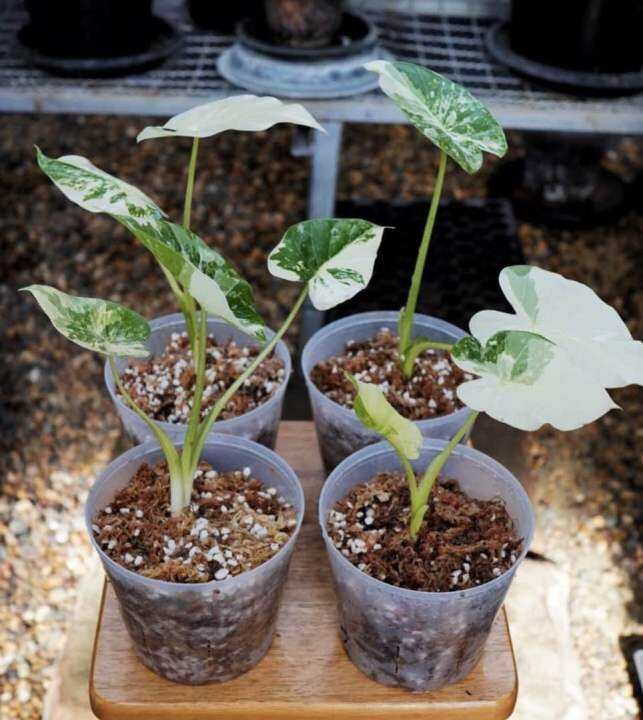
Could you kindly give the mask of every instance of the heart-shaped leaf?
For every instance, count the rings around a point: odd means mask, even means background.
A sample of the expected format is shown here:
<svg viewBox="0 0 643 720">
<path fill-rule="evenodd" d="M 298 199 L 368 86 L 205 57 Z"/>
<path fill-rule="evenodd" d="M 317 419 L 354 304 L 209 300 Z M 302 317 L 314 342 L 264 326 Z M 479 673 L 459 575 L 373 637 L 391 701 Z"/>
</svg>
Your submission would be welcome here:
<svg viewBox="0 0 643 720">
<path fill-rule="evenodd" d="M 360 219 L 315 219 L 298 223 L 287 230 L 282 239 L 269 256 L 268 263 L 269 271 L 275 276 L 283 279 L 308 283 L 311 302 L 318 310 L 327 310 L 350 298 L 367 286 L 372 276 L 374 264 L 385 228 Z"/>
<path fill-rule="evenodd" d="M 152 224 L 141 224 L 130 218 L 118 218 L 154 256 L 157 260 L 208 313 L 217 316 L 260 340 L 265 340 L 264 323 L 255 306 L 251 287 L 218 252 L 210 248 L 194 233 L 178 225 L 165 221 L 158 221 Z"/>
<path fill-rule="evenodd" d="M 249 131 L 260 131 L 265 130 L 279 123 L 291 123 L 309 127 L 319 130 L 323 129 L 309 112 L 300 104 L 285 103 L 273 97 L 261 97 L 253 95 L 238 95 L 200 105 L 169 119 L 163 127 L 149 126 L 139 133 L 137 141 L 161 137 L 177 136 L 197 138 L 205 138 L 228 130 Z"/>
<path fill-rule="evenodd" d="M 458 398 L 472 409 L 485 412 L 493 418 L 523 430 L 536 430 L 547 422 L 561 430 L 571 430 L 593 421 L 616 406 L 600 383 L 592 376 L 580 369 L 565 350 L 539 335 L 523 331 L 510 330 L 500 332 L 489 338 L 484 346 L 472 337 L 463 338 L 453 348 L 451 357 L 462 370 L 479 375 L 479 379 L 463 383 L 457 389 Z"/>
<path fill-rule="evenodd" d="M 52 287 L 41 285 L 32 285 L 21 289 L 31 293 L 57 330 L 68 339 L 80 346 L 102 354 L 130 357 L 145 357 L 150 354 L 144 345 L 150 334 L 150 328 L 146 320 L 137 313 L 114 302 L 97 299 L 71 296 Z"/>
<path fill-rule="evenodd" d="M 373 61 L 364 65 L 367 69 L 379 74 L 379 80 L 382 91 L 392 99 L 415 126 L 468 173 L 475 173 L 481 168 L 484 151 L 501 157 L 506 153 L 507 143 L 501 126 L 482 103 L 477 100 L 463 87 L 422 66 L 406 62 Z"/>
<path fill-rule="evenodd" d="M 400 453 L 408 459 L 418 459 L 423 437 L 418 427 L 411 421 L 401 416 L 390 404 L 381 390 L 375 385 L 359 381 L 351 375 L 347 375 L 357 392 L 354 404 L 355 413 L 364 426 L 384 437 Z"/>
<path fill-rule="evenodd" d="M 140 222 L 153 221 L 163 218 L 164 214 L 151 199 L 135 187 L 99 169 L 83 156 L 64 156 L 57 159 L 49 158 L 36 147 L 38 164 L 43 171 L 65 195 L 68 199 L 92 213 L 107 213 L 112 215 L 135 218 Z"/>
<path fill-rule="evenodd" d="M 605 388 L 621 387 L 630 384 L 643 384 L 643 343 L 633 340 L 630 331 L 614 309 L 599 298 L 592 289 L 578 282 L 569 280 L 556 273 L 529 266 L 511 266 L 503 269 L 500 274 L 500 287 L 515 311 L 515 315 L 494 311 L 481 311 L 472 317 L 470 327 L 472 334 L 483 342 L 501 330 L 523 330 L 541 335 L 567 351 L 575 364 Z"/>
</svg>

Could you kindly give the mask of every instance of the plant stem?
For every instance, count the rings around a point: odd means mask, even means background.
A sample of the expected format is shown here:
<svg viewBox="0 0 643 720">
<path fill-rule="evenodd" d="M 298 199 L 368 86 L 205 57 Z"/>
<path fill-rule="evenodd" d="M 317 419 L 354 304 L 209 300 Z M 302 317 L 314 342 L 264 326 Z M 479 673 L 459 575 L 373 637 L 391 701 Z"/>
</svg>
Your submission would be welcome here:
<svg viewBox="0 0 643 720">
<path fill-rule="evenodd" d="M 438 342 L 425 339 L 416 339 L 411 345 L 405 354 L 403 362 L 403 373 L 407 378 L 412 375 L 414 363 L 418 356 L 427 349 L 436 349 L 448 351 L 452 349 L 453 345 L 449 343 Z"/>
<path fill-rule="evenodd" d="M 208 434 L 219 415 L 226 406 L 230 399 L 238 389 L 255 371 L 263 361 L 272 351 L 279 341 L 285 334 L 297 315 L 308 293 L 307 284 L 298 297 L 290 313 L 280 328 L 274 336 L 264 347 L 256 358 L 225 392 L 217 401 L 200 425 L 198 439 L 193 456 L 193 460 L 198 462 L 200 456 Z"/>
<path fill-rule="evenodd" d="M 417 301 L 421 284 L 428 251 L 442 191 L 447 161 L 447 156 L 444 151 L 440 151 L 439 166 L 430 207 L 420 247 L 417 256 L 416 263 L 406 304 L 401 312 L 399 332 L 399 357 L 404 358 L 410 344 L 413 319 L 417 305 Z"/>
<path fill-rule="evenodd" d="M 472 428 L 480 412 L 474 410 L 446 446 L 432 461 L 425 472 L 419 485 L 417 494 L 411 506 L 410 532 L 412 539 L 416 537 L 428 507 L 428 501 L 435 482 L 441 470 L 456 446 Z"/>
<path fill-rule="evenodd" d="M 183 221 L 183 226 L 187 229 L 189 229 L 190 225 L 192 202 L 196 167 L 199 143 L 199 138 L 195 137 L 193 140 L 189 164 L 184 206 Z"/>
<path fill-rule="evenodd" d="M 206 354 L 207 346 L 207 312 L 201 308 L 199 315 L 195 346 L 193 353 L 193 361 L 195 369 L 195 386 L 189 420 L 181 456 L 181 461 L 185 476 L 189 475 L 192 464 L 192 452 L 198 435 L 205 379 Z"/>
<path fill-rule="evenodd" d="M 134 412 L 144 421 L 153 432 L 163 451 L 169 469 L 171 482 L 171 507 L 173 515 L 179 513 L 184 506 L 184 498 L 180 458 L 176 449 L 167 434 L 143 411 L 137 405 L 125 387 L 122 382 L 113 356 L 109 355 L 108 361 L 115 383 L 121 395 Z"/>
</svg>

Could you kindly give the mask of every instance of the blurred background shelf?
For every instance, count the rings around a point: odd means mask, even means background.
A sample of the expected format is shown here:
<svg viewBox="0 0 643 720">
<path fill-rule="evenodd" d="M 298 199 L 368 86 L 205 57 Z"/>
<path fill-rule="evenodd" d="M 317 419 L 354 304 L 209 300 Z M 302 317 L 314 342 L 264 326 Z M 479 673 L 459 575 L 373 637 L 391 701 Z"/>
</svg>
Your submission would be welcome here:
<svg viewBox="0 0 643 720">
<path fill-rule="evenodd" d="M 607 99 L 582 99 L 542 89 L 519 77 L 490 58 L 485 46 L 484 36 L 495 20 L 504 14 L 504 3 L 455 0 L 405 0 L 395 3 L 370 1 L 356 4 L 378 27 L 383 45 L 398 58 L 424 64 L 465 85 L 486 103 L 506 128 L 601 133 L 642 133 L 643 94 Z M 157 0 L 154 11 L 178 25 L 184 39 L 183 48 L 159 68 L 117 79 L 88 80 L 57 78 L 30 65 L 15 37 L 27 19 L 20 0 L 0 0 L 0 112 L 57 112 L 168 115 L 187 109 L 200 99 L 220 97 L 241 91 L 226 82 L 216 70 L 216 59 L 232 43 L 232 36 L 198 30 L 191 24 L 183 3 L 178 0 Z M 323 121 L 399 123 L 406 120 L 386 97 L 374 92 L 347 99 L 306 102 L 311 110 Z"/>
</svg>

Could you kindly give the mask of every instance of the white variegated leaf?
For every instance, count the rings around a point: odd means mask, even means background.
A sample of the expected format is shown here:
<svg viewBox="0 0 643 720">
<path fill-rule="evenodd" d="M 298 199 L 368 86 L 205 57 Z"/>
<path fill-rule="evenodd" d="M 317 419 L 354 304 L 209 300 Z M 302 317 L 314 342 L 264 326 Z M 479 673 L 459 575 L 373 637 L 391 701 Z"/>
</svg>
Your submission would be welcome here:
<svg viewBox="0 0 643 720">
<path fill-rule="evenodd" d="M 424 67 L 408 62 L 380 60 L 366 63 L 366 69 L 378 73 L 380 86 L 383 92 L 391 98 L 418 129 L 466 171 L 472 174 L 481 168 L 484 151 L 501 157 L 506 153 L 507 145 L 502 128 L 488 110 L 463 87 Z"/>
<path fill-rule="evenodd" d="M 251 287 L 218 252 L 210 248 L 194 233 L 181 226 L 165 221 L 159 221 L 153 224 L 140 224 L 134 220 L 126 218 L 118 218 L 153 255 L 157 260 L 208 313 L 217 316 L 260 340 L 265 340 L 264 323 L 255 306 Z"/>
<path fill-rule="evenodd" d="M 501 330 L 516 329 L 539 334 L 566 350 L 576 365 L 586 373 L 592 376 L 605 388 L 613 388 L 633 384 L 643 384 L 643 343 L 633 340 L 630 331 L 614 309 L 599 298 L 592 289 L 578 282 L 567 279 L 556 273 L 529 266 L 514 266 L 503 269 L 500 275 L 500 287 L 515 311 L 515 315 L 493 311 L 482 311 L 473 316 L 470 323 L 471 334 L 483 342 Z"/>
<path fill-rule="evenodd" d="M 269 256 L 268 263 L 269 270 L 274 276 L 288 280 L 308 283 L 311 302 L 318 310 L 327 310 L 345 301 L 367 286 L 372 276 L 375 261 L 385 228 L 357 219 L 316 219 L 298 223 L 287 230 L 282 239 Z"/>
<path fill-rule="evenodd" d="M 401 453 L 408 459 L 418 459 L 423 437 L 418 427 L 411 421 L 400 415 L 390 404 L 381 390 L 373 384 L 364 383 L 349 375 L 350 380 L 354 386 L 357 393 L 354 403 L 354 411 L 362 424 L 385 438 Z"/>
<path fill-rule="evenodd" d="M 150 334 L 150 329 L 146 320 L 137 313 L 114 302 L 97 299 L 71 296 L 52 287 L 40 285 L 32 285 L 22 289 L 33 295 L 56 329 L 69 340 L 83 347 L 105 355 L 133 357 L 144 357 L 150 354 L 144 345 Z"/>
<path fill-rule="evenodd" d="M 152 222 L 161 218 L 165 215 L 148 196 L 135 187 L 101 170 L 84 157 L 69 155 L 56 159 L 48 157 L 37 148 L 37 161 L 43 171 L 63 193 L 66 197 L 87 211 L 134 218 L 141 222 Z"/>
<path fill-rule="evenodd" d="M 153 138 L 175 136 L 198 138 L 205 138 L 228 130 L 247 131 L 260 131 L 265 130 L 279 123 L 291 123 L 324 131 L 323 129 L 310 113 L 301 104 L 285 103 L 273 97 L 261 97 L 253 95 L 238 95 L 200 105 L 169 119 L 162 127 L 150 126 L 141 131 L 137 138 L 137 142 Z"/>
<path fill-rule="evenodd" d="M 509 330 L 498 333 L 489 339 L 484 347 L 472 337 L 463 338 L 452 348 L 452 358 L 462 370 L 479 375 L 479 379 L 462 383 L 457 390 L 458 398 L 470 408 L 483 412 L 500 421 L 522 430 L 535 430 L 547 423 L 561 430 L 572 430 L 594 421 L 616 406 L 602 386 L 595 378 L 579 369 L 565 350 L 540 336 L 529 332 Z"/>
</svg>

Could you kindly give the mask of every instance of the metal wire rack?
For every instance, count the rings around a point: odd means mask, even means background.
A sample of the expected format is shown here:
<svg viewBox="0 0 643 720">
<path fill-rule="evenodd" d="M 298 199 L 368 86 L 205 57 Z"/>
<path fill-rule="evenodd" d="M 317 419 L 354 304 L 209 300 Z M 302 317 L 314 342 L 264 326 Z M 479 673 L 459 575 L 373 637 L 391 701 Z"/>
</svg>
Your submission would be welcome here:
<svg viewBox="0 0 643 720">
<path fill-rule="evenodd" d="M 383 45 L 398 58 L 424 64 L 468 87 L 488 104 L 507 128 L 616 133 L 643 133 L 643 94 L 622 98 L 600 99 L 581 99 L 540 89 L 493 61 L 485 49 L 484 36 L 495 19 L 475 13 L 445 15 L 427 11 L 407 0 L 400 5 L 405 10 L 391 9 L 391 3 L 376 8 L 367 4 L 362 9 L 377 25 Z M 216 68 L 217 57 L 232 43 L 232 37 L 196 30 L 191 24 L 181 3 L 171 0 L 157 1 L 157 12 L 178 25 L 184 37 L 183 50 L 157 69 L 117 79 L 87 80 L 57 78 L 29 65 L 16 40 L 16 32 L 27 20 L 19 0 L 0 0 L 0 111 L 93 112 L 128 114 L 166 115 L 188 108 L 199 100 L 239 92 L 219 75 Z M 355 98 L 306 102 L 322 120 L 348 121 L 399 122 L 404 120 L 395 106 L 379 93 L 369 93 Z"/>
</svg>

